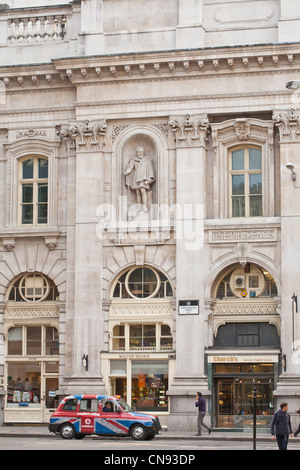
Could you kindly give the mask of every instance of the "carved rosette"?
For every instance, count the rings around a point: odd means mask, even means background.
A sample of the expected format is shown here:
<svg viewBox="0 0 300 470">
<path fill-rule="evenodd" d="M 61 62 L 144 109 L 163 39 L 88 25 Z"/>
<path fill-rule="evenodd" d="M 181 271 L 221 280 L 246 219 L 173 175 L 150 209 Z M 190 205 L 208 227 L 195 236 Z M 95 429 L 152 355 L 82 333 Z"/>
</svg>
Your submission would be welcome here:
<svg viewBox="0 0 300 470">
<path fill-rule="evenodd" d="M 297 110 L 292 108 L 287 112 L 273 112 L 273 119 L 275 126 L 279 129 L 280 143 L 287 142 L 300 142 L 300 118 Z"/>
<path fill-rule="evenodd" d="M 184 118 L 169 118 L 169 125 L 171 129 L 175 134 L 176 144 L 179 147 L 197 147 L 195 146 L 205 147 L 207 140 L 207 134 L 210 126 L 208 117 L 206 114 L 198 116 L 191 116 L 187 113 Z"/>
<path fill-rule="evenodd" d="M 79 152 L 94 151 L 98 151 L 102 150 L 103 144 L 103 140 L 106 133 L 107 125 L 106 120 L 104 119 L 100 122 L 85 120 L 83 123 L 74 123 L 67 127 L 62 127 L 60 130 L 60 135 L 62 139 L 66 141 L 68 153 Z"/>
</svg>

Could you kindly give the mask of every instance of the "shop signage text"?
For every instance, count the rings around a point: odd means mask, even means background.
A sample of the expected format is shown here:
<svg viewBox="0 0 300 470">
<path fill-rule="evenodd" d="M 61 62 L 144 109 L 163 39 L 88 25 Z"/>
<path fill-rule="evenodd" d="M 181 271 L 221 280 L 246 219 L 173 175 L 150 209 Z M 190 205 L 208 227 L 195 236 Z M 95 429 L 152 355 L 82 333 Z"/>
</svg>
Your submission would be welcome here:
<svg viewBox="0 0 300 470">
<path fill-rule="evenodd" d="M 245 363 L 277 363 L 278 361 L 278 357 L 274 355 L 275 356 L 237 356 L 233 355 L 229 356 L 224 356 L 210 355 L 212 356 L 208 356 L 208 362 L 211 363 L 228 363 L 233 362 L 240 363 L 244 362 Z"/>
</svg>

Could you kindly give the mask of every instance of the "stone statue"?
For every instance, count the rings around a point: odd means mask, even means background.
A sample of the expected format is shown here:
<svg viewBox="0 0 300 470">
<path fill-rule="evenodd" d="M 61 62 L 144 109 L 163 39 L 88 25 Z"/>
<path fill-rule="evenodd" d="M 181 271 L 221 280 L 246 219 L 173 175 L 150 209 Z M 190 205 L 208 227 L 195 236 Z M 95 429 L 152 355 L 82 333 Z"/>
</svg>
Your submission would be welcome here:
<svg viewBox="0 0 300 470">
<path fill-rule="evenodd" d="M 125 183 L 131 196 L 130 190 L 134 191 L 136 194 L 137 204 L 143 205 L 143 209 L 145 212 L 149 212 L 151 207 L 152 201 L 152 196 L 151 185 L 155 180 L 155 171 L 153 163 L 150 157 L 146 156 L 143 146 L 136 149 L 136 155 L 132 158 L 127 167 L 124 173 L 126 177 Z"/>
</svg>

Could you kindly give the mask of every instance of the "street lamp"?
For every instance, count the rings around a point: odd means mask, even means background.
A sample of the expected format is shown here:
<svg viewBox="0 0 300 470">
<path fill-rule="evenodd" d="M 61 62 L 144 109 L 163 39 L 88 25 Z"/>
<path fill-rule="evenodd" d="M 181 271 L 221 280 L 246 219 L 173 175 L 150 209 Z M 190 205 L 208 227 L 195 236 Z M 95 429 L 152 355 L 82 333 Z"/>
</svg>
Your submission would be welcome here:
<svg viewBox="0 0 300 470">
<path fill-rule="evenodd" d="M 88 370 L 88 355 L 84 354 L 83 355 L 81 359 L 82 361 L 82 366 L 84 367 L 87 372 Z"/>
</svg>

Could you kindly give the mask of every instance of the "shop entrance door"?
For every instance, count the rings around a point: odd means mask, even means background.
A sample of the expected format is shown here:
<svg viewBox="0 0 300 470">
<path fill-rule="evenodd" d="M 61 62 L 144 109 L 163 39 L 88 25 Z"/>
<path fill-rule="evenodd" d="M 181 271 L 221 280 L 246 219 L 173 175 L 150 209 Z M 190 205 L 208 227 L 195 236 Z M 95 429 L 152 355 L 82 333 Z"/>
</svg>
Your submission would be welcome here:
<svg viewBox="0 0 300 470">
<path fill-rule="evenodd" d="M 222 379 L 217 381 L 218 401 L 217 406 L 217 426 L 220 427 L 231 428 L 234 426 L 233 419 L 234 411 L 233 409 L 234 405 L 233 401 L 234 397 L 234 384 L 233 379 L 226 380 Z"/>
<path fill-rule="evenodd" d="M 112 396 L 120 396 L 126 403 L 127 401 L 127 381 L 126 377 L 112 377 L 110 378 L 111 388 L 111 392 L 110 392 Z"/>
<path fill-rule="evenodd" d="M 48 424 L 51 415 L 55 410 L 58 406 L 58 400 L 56 396 L 56 391 L 59 387 L 58 381 L 58 377 L 45 377 L 44 379 L 43 402 L 42 400 L 43 422 Z"/>
</svg>

